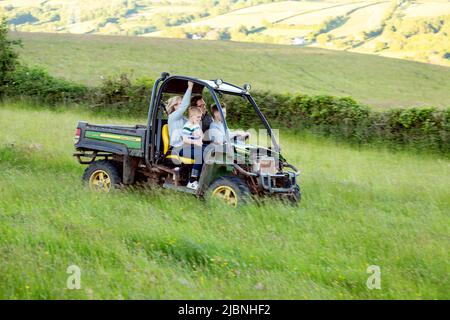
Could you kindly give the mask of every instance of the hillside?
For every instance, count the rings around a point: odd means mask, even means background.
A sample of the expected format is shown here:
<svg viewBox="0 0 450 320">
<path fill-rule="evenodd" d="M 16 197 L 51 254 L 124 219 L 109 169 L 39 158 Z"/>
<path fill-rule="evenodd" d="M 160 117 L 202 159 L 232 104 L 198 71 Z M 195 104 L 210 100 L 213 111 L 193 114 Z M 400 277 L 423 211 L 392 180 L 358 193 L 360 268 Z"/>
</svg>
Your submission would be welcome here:
<svg viewBox="0 0 450 320">
<path fill-rule="evenodd" d="M 273 43 L 328 48 L 338 50 L 361 52 L 450 66 L 450 0 L 313 0 L 297 1 L 236 0 L 226 1 L 204 0 L 200 1 L 174 0 L 155 1 L 147 0 L 100 0 L 96 1 L 82 0 L 65 1 L 61 0 L 0 0 L 0 13 L 7 17 L 12 30 L 18 31 L 116 35 L 136 35 L 150 37 L 162 37 Z"/>
<path fill-rule="evenodd" d="M 298 92 L 310 94 L 325 94 L 341 96 L 350 96 L 369 105 L 385 108 L 395 106 L 403 106 L 407 107 L 424 105 L 443 106 L 450 106 L 450 68 L 402 60 L 316 48 L 303 48 L 290 46 L 217 41 L 196 41 L 185 39 L 175 39 L 111 36 L 23 33 L 13 33 L 12 37 L 23 39 L 23 48 L 20 53 L 22 61 L 29 65 L 39 65 L 45 67 L 52 74 L 78 82 L 92 85 L 100 82 L 101 78 L 123 72 L 132 73 L 134 78 L 144 76 L 155 78 L 164 70 L 176 74 L 187 74 L 202 78 L 214 79 L 219 77 L 238 84 L 251 83 L 255 90 L 269 90 L 277 92 Z"/>
<path fill-rule="evenodd" d="M 72 157 L 74 124 L 81 119 L 94 123 L 143 123 L 145 119 L 117 119 L 97 116 L 76 110 L 57 112 L 40 109 L 34 110 L 15 104 L 0 104 L 0 163 L 2 167 L 0 174 L 0 299 L 448 299 L 448 273 L 449 179 L 443 172 L 448 171 L 448 160 L 432 155 L 390 151 L 378 148 L 355 148 L 306 135 L 291 135 L 283 131 L 280 141 L 286 158 L 302 170 L 301 182 L 304 196 L 301 205 L 295 208 L 271 202 L 263 206 L 250 205 L 238 210 L 210 205 L 191 196 L 160 189 L 144 190 L 129 189 L 108 194 L 96 194 L 82 188 L 80 179 L 84 168 Z M 67 267 L 74 264 L 81 268 L 81 290 L 66 290 Z M 367 290 L 368 265 L 377 265 L 381 267 L 382 290 Z"/>
</svg>

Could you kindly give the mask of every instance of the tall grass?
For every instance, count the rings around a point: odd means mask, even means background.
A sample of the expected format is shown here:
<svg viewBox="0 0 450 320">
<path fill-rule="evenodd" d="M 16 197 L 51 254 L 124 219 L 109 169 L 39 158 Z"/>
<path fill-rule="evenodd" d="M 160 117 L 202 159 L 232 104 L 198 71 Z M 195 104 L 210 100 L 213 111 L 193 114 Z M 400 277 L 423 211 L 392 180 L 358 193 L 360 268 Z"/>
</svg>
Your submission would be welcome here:
<svg viewBox="0 0 450 320">
<path fill-rule="evenodd" d="M 82 188 L 80 178 L 84 168 L 72 158 L 73 146 L 72 140 L 76 122 L 80 120 L 101 123 L 139 123 L 144 119 L 114 119 L 81 111 L 38 111 L 11 104 L 0 106 L 0 268 L 0 298 L 144 299 L 211 298 L 364 299 L 425 299 L 448 298 L 449 206 L 450 180 L 448 176 L 449 161 L 436 155 L 416 154 L 405 151 L 393 152 L 379 148 L 356 148 L 308 135 L 294 135 L 282 132 L 281 141 L 285 157 L 302 169 L 301 183 L 304 195 L 301 205 L 297 209 L 272 202 L 262 206 L 251 205 L 238 210 L 203 202 L 190 196 L 163 190 L 128 190 L 106 194 L 94 194 Z M 370 265 L 381 266 L 382 290 L 369 290 L 365 285 L 368 275 L 365 269 Z M 66 268 L 73 263 L 81 268 L 81 290 L 66 289 Z"/>
</svg>

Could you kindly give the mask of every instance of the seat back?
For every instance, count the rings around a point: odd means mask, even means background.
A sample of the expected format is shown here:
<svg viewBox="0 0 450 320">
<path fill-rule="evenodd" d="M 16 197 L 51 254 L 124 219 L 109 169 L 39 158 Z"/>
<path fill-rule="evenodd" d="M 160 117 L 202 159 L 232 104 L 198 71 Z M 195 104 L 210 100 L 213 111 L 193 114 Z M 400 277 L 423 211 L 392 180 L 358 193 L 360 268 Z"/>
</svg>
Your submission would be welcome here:
<svg viewBox="0 0 450 320">
<path fill-rule="evenodd" d="M 161 135 L 163 143 L 163 151 L 166 159 L 170 159 L 174 160 L 175 158 L 175 164 L 177 165 L 181 163 L 182 164 L 187 164 L 191 165 L 195 163 L 194 159 L 183 157 L 176 155 L 170 155 L 172 154 L 167 155 L 169 148 L 170 141 L 169 136 L 168 124 L 164 124 L 161 131 Z"/>
<path fill-rule="evenodd" d="M 164 124 L 162 128 L 161 134 L 162 132 L 163 150 L 164 154 L 168 153 L 170 140 L 169 135 L 168 124 Z"/>
</svg>

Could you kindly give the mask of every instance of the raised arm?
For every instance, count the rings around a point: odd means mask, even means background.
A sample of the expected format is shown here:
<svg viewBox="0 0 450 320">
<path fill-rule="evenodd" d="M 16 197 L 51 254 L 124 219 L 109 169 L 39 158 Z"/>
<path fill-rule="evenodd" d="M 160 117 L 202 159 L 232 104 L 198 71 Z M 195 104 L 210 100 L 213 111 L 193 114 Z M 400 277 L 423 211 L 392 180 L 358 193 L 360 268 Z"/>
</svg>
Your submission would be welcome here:
<svg viewBox="0 0 450 320">
<path fill-rule="evenodd" d="M 179 108 L 173 112 L 172 111 L 171 117 L 174 119 L 180 119 L 182 118 L 184 113 L 188 107 L 190 103 L 191 93 L 192 95 L 193 82 L 189 81 L 188 82 L 188 87 L 182 99 L 181 104 Z"/>
</svg>

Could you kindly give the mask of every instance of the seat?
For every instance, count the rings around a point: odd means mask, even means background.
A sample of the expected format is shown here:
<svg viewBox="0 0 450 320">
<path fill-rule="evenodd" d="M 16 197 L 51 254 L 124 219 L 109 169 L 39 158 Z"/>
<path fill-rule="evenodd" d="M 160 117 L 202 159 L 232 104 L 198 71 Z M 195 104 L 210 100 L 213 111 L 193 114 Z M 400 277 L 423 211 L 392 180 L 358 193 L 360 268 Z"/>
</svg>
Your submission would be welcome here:
<svg viewBox="0 0 450 320">
<path fill-rule="evenodd" d="M 175 160 L 179 162 L 179 163 L 188 164 L 194 164 L 195 160 L 190 158 L 182 157 L 177 155 L 167 154 L 169 150 L 169 141 L 170 143 L 169 135 L 168 124 L 165 124 L 162 128 L 162 135 L 163 147 L 163 151 L 166 156 L 165 158 Z"/>
</svg>

